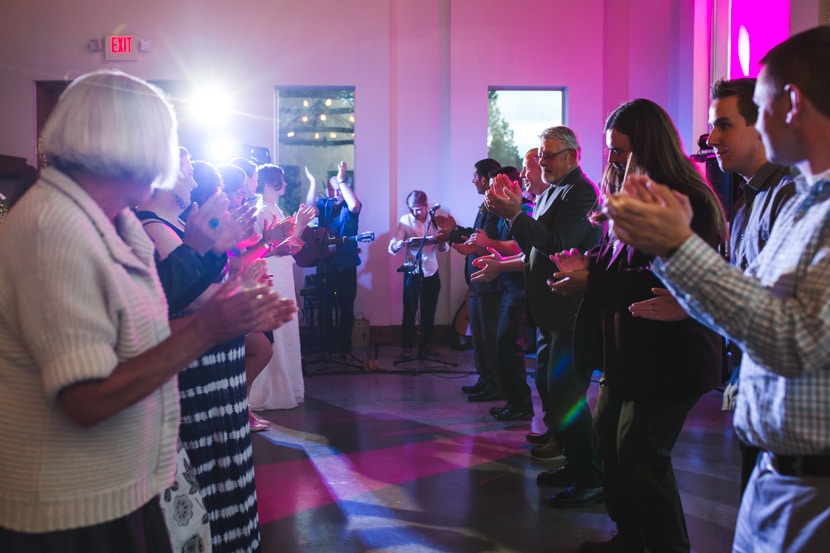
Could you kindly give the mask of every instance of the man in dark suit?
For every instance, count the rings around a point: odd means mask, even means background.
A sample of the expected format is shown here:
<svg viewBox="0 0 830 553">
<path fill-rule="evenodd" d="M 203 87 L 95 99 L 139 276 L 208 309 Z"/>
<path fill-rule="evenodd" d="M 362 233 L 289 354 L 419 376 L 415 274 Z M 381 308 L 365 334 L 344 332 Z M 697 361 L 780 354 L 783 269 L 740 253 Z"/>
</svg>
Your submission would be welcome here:
<svg viewBox="0 0 830 553">
<path fill-rule="evenodd" d="M 583 252 L 593 247 L 602 236 L 602 228 L 591 224 L 587 216 L 597 206 L 598 194 L 596 186 L 584 175 L 579 166 L 581 148 L 577 137 L 571 129 L 562 126 L 546 129 L 540 137 L 539 159 L 544 181 L 550 186 L 538 196 L 532 216 L 525 215 L 521 209 L 521 190 L 500 178 L 486 195 L 485 204 L 489 212 L 509 220 L 512 236 L 523 250 L 526 294 L 533 318 L 538 326 L 540 342 L 537 347 L 536 383 L 543 403 L 546 425 L 567 458 L 567 470 L 544 471 L 537 478 L 538 484 L 568 486 L 565 490 L 553 496 L 552 505 L 559 507 L 582 507 L 602 501 L 601 468 L 586 397 L 591 375 L 577 373 L 572 362 L 573 325 L 580 298 L 552 294 L 547 283 L 557 269 L 548 256 L 574 247 Z"/>
<path fill-rule="evenodd" d="M 453 223 L 454 229 L 449 232 L 449 240 L 455 250 L 466 256 L 465 277 L 471 292 L 469 303 L 469 316 L 475 364 L 479 377 L 475 385 L 462 387 L 463 391 L 468 394 L 468 399 L 473 402 L 497 401 L 503 399 L 496 343 L 496 338 L 502 290 L 500 282 L 471 282 L 470 275 L 477 270 L 472 266 L 475 259 L 488 253 L 486 249 L 469 242 L 470 236 L 477 232 L 482 232 L 492 239 L 498 239 L 498 217 L 487 211 L 482 203 L 478 208 L 473 226 L 469 228 L 459 227 Z M 472 182 L 478 193 L 483 195 L 489 188 L 489 173 L 500 168 L 500 163 L 493 159 L 487 158 L 476 162 Z"/>
</svg>

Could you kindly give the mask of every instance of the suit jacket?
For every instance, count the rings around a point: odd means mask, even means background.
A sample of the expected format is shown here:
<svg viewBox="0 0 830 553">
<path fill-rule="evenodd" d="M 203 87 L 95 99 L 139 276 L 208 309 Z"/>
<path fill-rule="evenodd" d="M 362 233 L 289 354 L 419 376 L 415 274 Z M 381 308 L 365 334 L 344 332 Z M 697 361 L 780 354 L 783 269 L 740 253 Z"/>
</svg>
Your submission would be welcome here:
<svg viewBox="0 0 830 553">
<path fill-rule="evenodd" d="M 581 297 L 577 295 L 567 296 L 555 294 L 548 288 L 547 281 L 557 269 L 554 263 L 549 259 L 549 255 L 573 248 L 585 252 L 594 247 L 602 236 L 602 227 L 592 225 L 588 219 L 589 213 L 596 208 L 598 201 L 598 188 L 577 167 L 562 179 L 560 184 L 552 185 L 538 197 L 532 216 L 520 213 L 511 225 L 511 236 L 517 241 L 525 255 L 524 271 L 526 295 L 532 315 L 538 327 L 545 331 L 560 330 L 573 330 L 575 316 Z"/>
<path fill-rule="evenodd" d="M 653 257 L 615 240 L 612 235 L 607 235 L 591 253 L 587 292 L 579 312 L 574 339 L 574 361 L 580 371 L 603 368 L 610 399 L 617 401 L 636 400 L 671 400 L 701 395 L 721 383 L 722 341 L 718 334 L 690 318 L 675 322 L 655 321 L 633 317 L 628 310 L 629 304 L 653 297 L 652 288 L 665 286 L 651 271 Z M 720 241 L 711 211 L 701 199 L 690 198 L 694 212 L 692 229 L 715 248 Z"/>
</svg>

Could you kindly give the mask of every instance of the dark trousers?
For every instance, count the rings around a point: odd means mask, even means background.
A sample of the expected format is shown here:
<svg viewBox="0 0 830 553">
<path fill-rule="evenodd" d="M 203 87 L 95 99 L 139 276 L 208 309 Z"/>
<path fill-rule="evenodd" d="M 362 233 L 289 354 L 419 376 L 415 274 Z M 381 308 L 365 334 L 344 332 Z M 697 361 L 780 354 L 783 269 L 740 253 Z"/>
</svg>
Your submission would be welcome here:
<svg viewBox="0 0 830 553">
<path fill-rule="evenodd" d="M 498 364 L 496 338 L 497 331 L 501 292 L 489 293 L 477 293 L 473 292 L 470 297 L 469 309 L 470 325 L 474 354 L 475 366 L 480 378 L 484 380 L 489 390 L 501 392 L 501 380 Z"/>
<path fill-rule="evenodd" d="M 520 343 L 520 337 L 524 335 L 525 325 L 526 303 L 524 287 L 520 287 L 516 289 L 505 288 L 501 299 L 497 331 L 497 345 L 502 391 L 508 403 L 532 411 L 531 392 L 527 382 L 524 358 L 524 351 Z"/>
<path fill-rule="evenodd" d="M 550 344 L 551 334 L 537 327 L 536 330 L 536 362 L 534 376 L 535 385 L 540 397 L 544 414 L 550 412 L 550 399 L 548 393 L 547 375 L 550 350 Z"/>
<path fill-rule="evenodd" d="M 587 401 L 587 391 L 590 384 L 591 372 L 579 373 L 573 364 L 572 347 L 573 331 L 549 331 L 549 349 L 545 379 L 548 401 L 548 405 L 545 414 L 545 423 L 552 432 L 559 446 L 568 459 L 568 464 L 575 476 L 576 484 L 583 487 L 597 487 L 601 485 L 602 477 L 600 461 L 592 423 L 592 417 Z"/>
<path fill-rule="evenodd" d="M 142 507 L 126 516 L 96 525 L 66 530 L 35 534 L 18 532 L 0 527 L 0 551 L 7 553 L 111 553 L 115 552 L 132 553 L 172 553 L 165 520 L 158 499 L 154 498 Z"/>
<path fill-rule="evenodd" d="M 656 401 L 610 401 L 604 379 L 601 379 L 595 414 L 594 426 L 603 463 L 603 479 L 607 512 L 616 523 L 619 534 L 629 539 L 643 542 L 649 551 L 689 553 L 690 545 L 680 498 L 671 462 L 671 451 L 679 435 L 687 415 L 697 401 L 698 396 L 678 400 Z"/>
<path fill-rule="evenodd" d="M 436 307 L 441 285 L 438 273 L 425 278 L 419 273 L 406 273 L 404 277 L 403 300 L 402 335 L 402 346 L 409 347 L 413 345 L 415 334 L 415 321 L 420 299 L 420 343 L 423 347 L 432 343 L 432 336 Z"/>
<path fill-rule="evenodd" d="M 357 268 L 340 271 L 318 271 L 318 284 L 320 296 L 320 317 L 321 340 L 327 352 L 351 353 L 352 346 L 351 339 L 354 320 L 354 304 L 357 288 Z"/>
</svg>

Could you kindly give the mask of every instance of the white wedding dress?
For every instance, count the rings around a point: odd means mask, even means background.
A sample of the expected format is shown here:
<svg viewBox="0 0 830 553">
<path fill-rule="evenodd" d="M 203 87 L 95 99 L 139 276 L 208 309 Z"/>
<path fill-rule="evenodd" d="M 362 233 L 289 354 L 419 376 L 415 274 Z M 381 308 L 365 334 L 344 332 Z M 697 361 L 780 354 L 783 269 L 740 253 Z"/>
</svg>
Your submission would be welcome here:
<svg viewBox="0 0 830 553">
<path fill-rule="evenodd" d="M 285 409 L 294 408 L 304 400 L 304 385 L 302 369 L 299 324 L 296 316 L 290 321 L 274 331 L 273 356 L 252 384 L 249 396 L 249 405 L 252 410 Z M 273 276 L 273 288 L 281 298 L 296 299 L 293 270 L 295 262 L 292 256 L 271 256 L 266 258 L 269 273 Z M 260 204 L 257 214 L 257 230 L 261 233 L 265 221 L 276 217 L 278 221 L 285 217 L 277 205 Z"/>
</svg>

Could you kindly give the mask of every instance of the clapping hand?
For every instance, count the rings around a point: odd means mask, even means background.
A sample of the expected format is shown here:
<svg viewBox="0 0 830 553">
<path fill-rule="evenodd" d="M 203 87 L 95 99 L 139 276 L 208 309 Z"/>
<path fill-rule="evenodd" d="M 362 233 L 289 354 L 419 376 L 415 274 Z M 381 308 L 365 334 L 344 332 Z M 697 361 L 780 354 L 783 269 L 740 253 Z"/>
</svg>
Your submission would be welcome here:
<svg viewBox="0 0 830 553">
<path fill-rule="evenodd" d="M 263 231 L 263 238 L 265 242 L 281 243 L 294 233 L 295 221 L 293 217 L 287 217 L 279 221 L 278 222 L 274 216 L 270 221 L 266 221 Z"/>
<path fill-rule="evenodd" d="M 654 182 L 646 176 L 638 175 L 630 175 L 623 192 L 606 197 L 603 212 L 614 222 L 614 232 L 620 240 L 646 253 L 663 257 L 681 246 L 693 233 L 690 226 L 693 213 L 688 197 Z"/>
<path fill-rule="evenodd" d="M 450 239 L 450 235 L 457 226 L 455 219 L 450 215 L 441 213 L 434 216 L 434 223 L 438 231 L 434 235 L 436 242 L 441 243 L 446 242 Z"/>
<path fill-rule="evenodd" d="M 484 232 L 484 230 L 479 228 L 471 235 L 467 241 L 467 243 L 474 246 L 479 248 L 490 249 L 494 241 Z"/>
<path fill-rule="evenodd" d="M 521 211 L 522 201 L 522 189 L 520 185 L 511 181 L 506 175 L 500 174 L 494 178 L 493 184 L 489 190 L 485 193 L 485 199 L 484 204 L 488 211 L 500 217 L 510 220 Z"/>
<path fill-rule="evenodd" d="M 551 255 L 550 259 L 556 264 L 560 271 L 567 272 L 589 268 L 589 258 L 583 254 L 576 248 L 571 249 Z"/>
<path fill-rule="evenodd" d="M 303 247 L 304 241 L 294 236 L 290 236 L 278 244 L 273 250 L 273 254 L 280 256 L 293 255 L 299 252 Z"/>
<path fill-rule="evenodd" d="M 258 240 L 255 230 L 255 223 L 256 207 L 248 204 L 244 204 L 239 207 L 234 209 L 229 212 L 229 217 L 223 223 L 229 224 L 228 233 L 228 240 L 235 240 L 234 245 L 238 245 L 243 248 L 248 246 L 249 240 L 254 242 Z"/>
<path fill-rule="evenodd" d="M 679 321 L 688 318 L 689 316 L 671 293 L 670 291 L 664 288 L 651 288 L 656 297 L 634 303 L 629 306 L 629 311 L 633 316 L 651 320 L 668 321 Z"/>
<path fill-rule="evenodd" d="M 554 273 L 552 278 L 547 281 L 549 288 L 555 293 L 563 295 L 568 295 L 582 293 L 587 289 L 589 272 L 588 270 L 590 259 L 575 248 L 549 256 L 551 260 L 555 263 L 560 270 Z"/>
<path fill-rule="evenodd" d="M 194 203 L 189 214 L 182 241 L 202 256 L 212 249 L 219 255 L 235 245 L 236 241 L 228 241 L 232 233 L 232 224 L 222 224 L 226 218 L 229 202 L 226 195 L 217 193 L 210 197 L 201 207 Z"/>
<path fill-rule="evenodd" d="M 476 251 L 476 247 L 468 242 L 468 237 L 462 236 L 465 242 L 452 244 L 452 248 L 454 249 L 463 255 L 468 255 L 473 253 Z"/>
<path fill-rule="evenodd" d="M 194 317 L 195 324 L 199 325 L 199 333 L 210 337 L 213 343 L 223 342 L 251 331 L 267 331 L 278 327 L 292 319 L 297 309 L 293 300 L 281 299 L 278 294 L 266 286 L 260 285 L 244 288 L 242 279 L 237 277 L 222 285 L 219 289 L 205 304 Z"/>
<path fill-rule="evenodd" d="M 473 266 L 480 269 L 471 275 L 471 281 L 478 282 L 488 282 L 493 280 L 499 276 L 502 271 L 501 265 L 502 257 L 494 248 L 487 248 L 491 255 L 479 257 L 473 261 Z"/>
<path fill-rule="evenodd" d="M 301 204 L 294 215 L 295 225 L 294 232 L 295 236 L 301 236 L 303 232 L 308 225 L 317 215 L 316 207 L 313 205 L 306 206 L 305 204 Z"/>
</svg>

